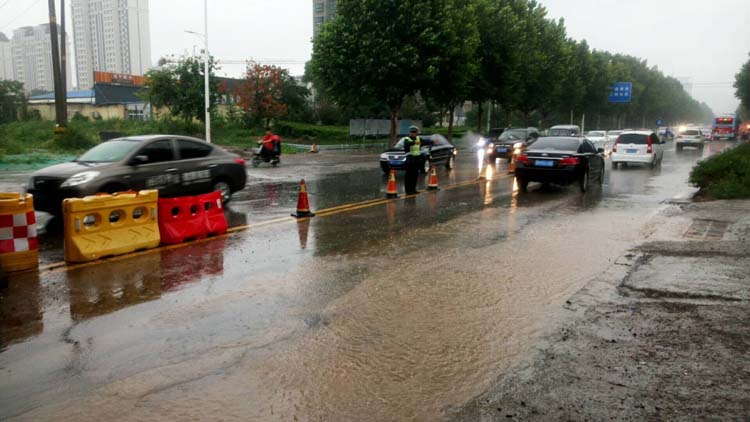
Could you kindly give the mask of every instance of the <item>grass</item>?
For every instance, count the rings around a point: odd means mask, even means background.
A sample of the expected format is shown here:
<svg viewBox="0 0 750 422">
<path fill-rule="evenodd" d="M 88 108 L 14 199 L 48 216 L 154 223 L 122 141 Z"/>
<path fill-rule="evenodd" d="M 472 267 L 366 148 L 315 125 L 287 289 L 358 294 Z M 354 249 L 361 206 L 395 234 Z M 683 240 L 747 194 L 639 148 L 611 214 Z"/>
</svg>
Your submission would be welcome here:
<svg viewBox="0 0 750 422">
<path fill-rule="evenodd" d="M 745 143 L 700 162 L 692 171 L 690 175 L 690 183 L 700 188 L 702 194 L 717 199 L 743 199 L 750 198 L 750 144 Z"/>
</svg>

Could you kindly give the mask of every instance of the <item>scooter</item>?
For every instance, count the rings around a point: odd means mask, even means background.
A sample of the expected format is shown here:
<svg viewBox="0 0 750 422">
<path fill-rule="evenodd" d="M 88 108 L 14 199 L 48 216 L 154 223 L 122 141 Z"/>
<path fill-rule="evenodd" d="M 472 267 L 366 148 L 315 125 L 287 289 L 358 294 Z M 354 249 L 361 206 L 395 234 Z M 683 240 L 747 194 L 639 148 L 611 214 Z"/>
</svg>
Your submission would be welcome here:
<svg viewBox="0 0 750 422">
<path fill-rule="evenodd" d="M 264 156 L 262 153 L 262 146 L 253 149 L 253 154 L 252 163 L 253 167 L 258 167 L 262 162 L 269 163 L 275 168 L 280 163 L 280 155 L 277 151 L 273 151 L 269 154 Z"/>
</svg>

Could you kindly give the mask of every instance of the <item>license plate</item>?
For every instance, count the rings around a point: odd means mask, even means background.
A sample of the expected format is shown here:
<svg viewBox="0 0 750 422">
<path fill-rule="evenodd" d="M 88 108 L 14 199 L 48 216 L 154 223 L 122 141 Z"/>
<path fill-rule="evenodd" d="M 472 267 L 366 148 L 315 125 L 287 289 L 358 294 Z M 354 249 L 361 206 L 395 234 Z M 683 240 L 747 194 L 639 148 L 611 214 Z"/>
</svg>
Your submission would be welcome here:
<svg viewBox="0 0 750 422">
<path fill-rule="evenodd" d="M 508 152 L 508 148 L 504 148 L 504 147 L 502 148 L 497 148 L 497 152 L 502 153 Z"/>
<path fill-rule="evenodd" d="M 554 161 L 550 160 L 536 160 L 535 163 L 536 166 L 541 167 L 554 167 Z"/>
<path fill-rule="evenodd" d="M 401 161 L 393 160 L 392 160 L 388 163 L 392 166 L 397 166 L 402 164 L 402 162 Z"/>
<path fill-rule="evenodd" d="M 638 150 L 636 149 L 628 149 L 627 148 L 626 153 L 630 154 L 634 154 L 638 153 Z"/>
</svg>

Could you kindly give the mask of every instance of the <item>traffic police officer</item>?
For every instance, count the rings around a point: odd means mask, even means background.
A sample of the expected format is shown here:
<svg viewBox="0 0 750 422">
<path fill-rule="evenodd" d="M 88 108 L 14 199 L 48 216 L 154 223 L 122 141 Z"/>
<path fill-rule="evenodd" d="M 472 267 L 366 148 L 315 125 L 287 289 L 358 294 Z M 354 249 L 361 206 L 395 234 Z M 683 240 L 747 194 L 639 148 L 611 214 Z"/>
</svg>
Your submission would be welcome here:
<svg viewBox="0 0 750 422">
<path fill-rule="evenodd" d="M 418 193 L 417 188 L 417 181 L 419 172 L 421 157 L 421 140 L 418 135 L 419 129 L 415 126 L 411 126 L 409 129 L 409 135 L 403 139 L 406 156 L 405 191 L 407 195 Z"/>
</svg>

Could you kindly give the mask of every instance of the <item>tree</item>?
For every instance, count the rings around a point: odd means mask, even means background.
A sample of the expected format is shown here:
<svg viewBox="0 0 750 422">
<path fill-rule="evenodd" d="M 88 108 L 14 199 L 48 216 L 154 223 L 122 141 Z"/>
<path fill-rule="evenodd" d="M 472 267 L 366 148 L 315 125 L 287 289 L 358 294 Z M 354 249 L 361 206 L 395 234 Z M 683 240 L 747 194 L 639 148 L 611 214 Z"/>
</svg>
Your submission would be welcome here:
<svg viewBox="0 0 750 422">
<path fill-rule="evenodd" d="M 245 79 L 240 88 L 240 106 L 252 119 L 264 122 L 265 128 L 269 129 L 271 120 L 286 115 L 288 108 L 283 99 L 285 86 L 284 79 L 285 71 L 275 66 L 259 64 L 251 61 L 247 67 Z"/>
<path fill-rule="evenodd" d="M 740 71 L 736 74 L 735 79 L 734 87 L 736 90 L 735 95 L 741 102 L 745 109 L 750 109 L 750 58 L 742 67 Z"/>
<path fill-rule="evenodd" d="M 457 0 L 345 0 L 337 2 L 337 16 L 324 25 L 321 32 L 314 42 L 311 66 L 315 79 L 321 83 L 318 87 L 341 106 L 355 108 L 364 97 L 387 105 L 391 119 L 390 139 L 395 144 L 397 133 L 397 120 L 405 97 L 416 94 L 419 90 L 428 87 L 438 71 L 434 59 L 440 56 L 443 46 L 439 43 L 445 38 L 443 31 L 456 29 L 447 29 L 445 24 L 456 21 L 454 14 L 463 12 Z"/>
<path fill-rule="evenodd" d="M 25 117 L 26 105 L 26 98 L 24 92 L 24 88 L 22 82 L 7 80 L 0 80 L 0 123 L 6 123 L 18 120 L 20 118 Z"/>
<path fill-rule="evenodd" d="M 146 75 L 146 84 L 140 95 L 155 108 L 167 107 L 171 115 L 179 117 L 187 121 L 194 119 L 205 121 L 205 84 L 204 63 L 202 57 L 187 57 L 175 63 L 167 63 L 160 68 L 149 71 Z M 210 90 L 209 109 L 213 113 L 220 99 L 219 84 L 214 74 L 216 66 L 212 57 L 209 61 L 209 86 Z"/>
</svg>

